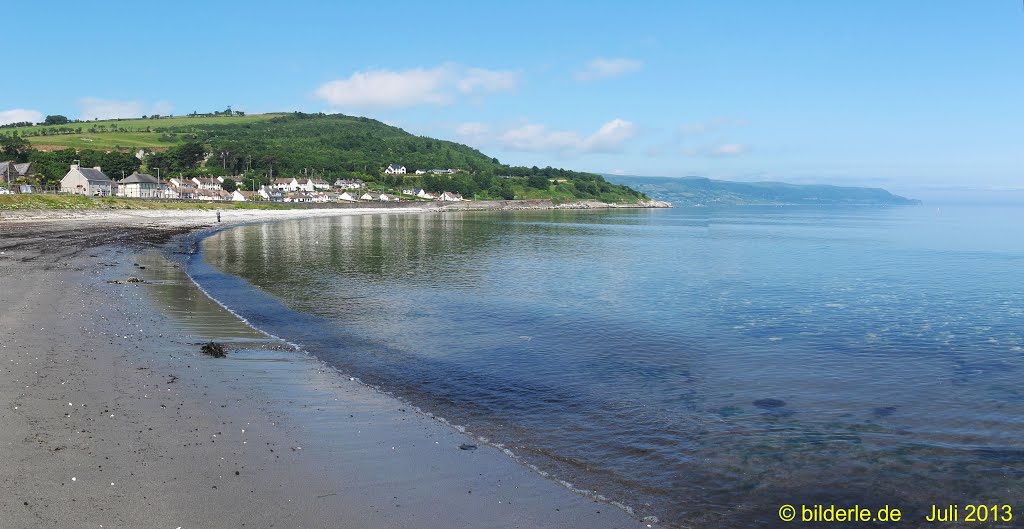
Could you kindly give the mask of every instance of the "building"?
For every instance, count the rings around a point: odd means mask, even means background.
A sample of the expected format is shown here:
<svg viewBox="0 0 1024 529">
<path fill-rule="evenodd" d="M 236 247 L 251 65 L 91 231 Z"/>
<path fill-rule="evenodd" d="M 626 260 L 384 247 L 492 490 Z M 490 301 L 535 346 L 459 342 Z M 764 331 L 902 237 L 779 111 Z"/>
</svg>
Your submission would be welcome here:
<svg viewBox="0 0 1024 529">
<path fill-rule="evenodd" d="M 298 180 L 294 178 L 276 178 L 270 186 L 281 192 L 292 192 L 296 191 L 300 188 Z"/>
<path fill-rule="evenodd" d="M 231 200 L 238 202 L 251 201 L 266 200 L 270 199 L 268 194 L 265 198 L 263 191 L 258 192 L 239 190 L 237 189 L 231 193 Z"/>
<path fill-rule="evenodd" d="M 169 183 L 168 190 L 174 195 L 173 198 L 188 199 L 196 199 L 198 190 L 198 189 L 194 181 L 180 178 L 171 178 L 167 180 Z"/>
<path fill-rule="evenodd" d="M 199 190 L 208 190 L 215 191 L 222 190 L 222 179 L 210 178 L 204 178 L 196 177 L 191 179 L 193 181 Z"/>
<path fill-rule="evenodd" d="M 406 189 L 402 191 L 403 194 L 415 196 L 421 198 L 429 199 L 433 199 L 435 195 L 433 195 L 421 188 L 414 188 L 412 189 Z"/>
<path fill-rule="evenodd" d="M 28 178 L 32 176 L 35 172 L 32 162 L 27 162 L 25 163 L 15 164 L 14 166 L 16 174 L 16 178 Z"/>
<path fill-rule="evenodd" d="M 230 201 L 233 199 L 232 194 L 223 190 L 209 189 L 200 189 L 196 191 L 195 199 L 206 201 Z"/>
<path fill-rule="evenodd" d="M 422 169 L 419 169 L 415 171 L 415 175 L 423 175 L 427 174 L 427 171 Z"/>
<path fill-rule="evenodd" d="M 401 165 L 395 164 L 391 164 L 384 170 L 385 174 L 392 175 L 399 174 L 403 175 L 407 173 L 406 167 Z"/>
<path fill-rule="evenodd" d="M 162 189 L 163 187 L 154 176 L 146 174 L 141 174 L 136 171 L 131 175 L 117 182 L 117 190 L 116 194 L 123 197 L 140 198 L 161 198 L 164 194 Z"/>
<path fill-rule="evenodd" d="M 112 193 L 112 181 L 104 174 L 99 166 L 91 168 L 84 168 L 74 163 L 67 174 L 61 181 L 61 192 L 65 193 L 89 196 L 109 197 Z"/>
<path fill-rule="evenodd" d="M 442 201 L 448 201 L 455 202 L 464 200 L 461 194 L 449 192 L 446 191 L 437 196 L 437 200 Z"/>
<path fill-rule="evenodd" d="M 339 179 L 335 181 L 334 186 L 337 189 L 347 189 L 356 190 L 365 187 L 365 183 L 360 179 Z"/>
<path fill-rule="evenodd" d="M 0 161 L 0 182 L 8 184 L 13 183 L 17 176 L 17 171 L 15 162 L 11 161 Z"/>
</svg>

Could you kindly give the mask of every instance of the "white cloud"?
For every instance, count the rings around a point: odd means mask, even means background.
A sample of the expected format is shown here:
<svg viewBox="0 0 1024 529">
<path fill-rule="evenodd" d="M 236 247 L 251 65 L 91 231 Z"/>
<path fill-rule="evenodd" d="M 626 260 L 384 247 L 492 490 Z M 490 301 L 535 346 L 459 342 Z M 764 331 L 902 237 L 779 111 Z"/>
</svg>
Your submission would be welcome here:
<svg viewBox="0 0 1024 529">
<path fill-rule="evenodd" d="M 13 123 L 28 122 L 37 123 L 43 121 L 43 117 L 42 113 L 34 110 L 22 109 L 12 109 L 0 111 L 0 125 L 3 125 Z"/>
<path fill-rule="evenodd" d="M 544 125 L 527 123 L 507 130 L 496 138 L 496 143 L 506 149 L 517 151 L 536 152 L 542 152 L 549 151 L 560 152 L 577 149 L 582 145 L 582 140 L 579 134 L 574 131 L 567 131 L 549 130 Z"/>
<path fill-rule="evenodd" d="M 602 125 L 598 130 L 583 140 L 583 150 L 591 152 L 617 152 L 621 150 L 625 142 L 633 137 L 636 133 L 636 129 L 633 123 L 617 118 Z"/>
<path fill-rule="evenodd" d="M 696 157 L 700 156 L 707 157 L 725 157 L 738 156 L 746 153 L 750 151 L 750 147 L 748 145 L 736 143 L 723 143 L 725 144 L 709 145 L 701 147 L 684 149 L 683 154 Z"/>
<path fill-rule="evenodd" d="M 748 120 L 738 119 L 716 118 L 707 121 L 684 124 L 679 127 L 678 132 L 679 136 L 691 136 L 705 134 L 731 127 L 738 127 L 748 125 Z"/>
<path fill-rule="evenodd" d="M 742 154 L 748 151 L 748 146 L 736 143 L 728 143 L 719 145 L 711 149 L 710 153 L 715 156 L 734 156 Z"/>
<path fill-rule="evenodd" d="M 167 115 L 173 113 L 173 107 L 168 101 L 160 100 L 149 106 L 144 101 L 134 100 L 110 100 L 92 97 L 84 97 L 79 100 L 80 113 L 79 119 L 83 120 L 127 118 L 135 118 L 151 114 Z"/>
<path fill-rule="evenodd" d="M 471 94 L 479 90 L 485 92 L 506 91 L 510 91 L 515 89 L 518 83 L 518 73 L 509 71 L 501 71 L 489 70 L 478 68 L 471 68 L 466 70 L 462 78 L 457 81 L 456 85 L 459 91 L 464 94 Z"/>
<path fill-rule="evenodd" d="M 470 143 L 481 143 L 486 141 L 490 134 L 490 127 L 485 124 L 476 122 L 466 122 L 457 126 L 455 130 L 457 136 L 463 140 Z"/>
<path fill-rule="evenodd" d="M 596 80 L 614 77 L 637 71 L 643 67 L 643 63 L 638 60 L 619 58 L 608 59 L 604 58 L 596 58 L 588 63 L 583 69 L 575 73 L 575 79 L 582 81 Z"/>
<path fill-rule="evenodd" d="M 443 106 L 453 103 L 458 95 L 479 95 L 492 92 L 513 90 L 517 86 L 519 77 L 518 72 L 468 68 L 453 64 L 445 64 L 431 69 L 419 68 L 400 71 L 388 70 L 372 70 L 354 73 L 346 79 L 333 80 L 323 84 L 315 90 L 315 96 L 337 109 L 394 108 L 405 108 L 423 105 Z"/>
<path fill-rule="evenodd" d="M 636 126 L 631 122 L 617 118 L 602 125 L 597 131 L 585 136 L 575 131 L 565 130 L 553 130 L 542 124 L 524 123 L 494 132 L 486 125 L 474 122 L 464 123 L 456 127 L 456 134 L 464 141 L 479 144 L 492 144 L 511 151 L 568 153 L 575 152 L 596 152 L 605 153 L 621 151 L 629 140 L 636 135 Z"/>
<path fill-rule="evenodd" d="M 159 100 L 153 104 L 151 110 L 150 114 L 164 115 L 168 115 L 173 113 L 173 105 L 169 102 L 165 100 Z"/>
</svg>

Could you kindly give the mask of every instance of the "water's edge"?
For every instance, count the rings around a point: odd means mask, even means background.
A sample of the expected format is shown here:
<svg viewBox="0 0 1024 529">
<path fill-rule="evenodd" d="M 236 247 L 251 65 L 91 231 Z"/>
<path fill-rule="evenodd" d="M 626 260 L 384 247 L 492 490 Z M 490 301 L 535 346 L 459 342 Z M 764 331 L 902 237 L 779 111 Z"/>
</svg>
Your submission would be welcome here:
<svg viewBox="0 0 1024 529">
<path fill-rule="evenodd" d="M 286 344 L 297 353 L 313 359 L 324 369 L 339 377 L 346 378 L 409 407 L 417 413 L 439 422 L 475 442 L 495 448 L 517 464 L 539 477 L 555 483 L 581 497 L 613 506 L 650 527 L 660 522 L 656 516 L 642 516 L 632 506 L 613 498 L 608 497 L 596 490 L 582 489 L 528 461 L 504 445 L 486 437 L 476 435 L 465 426 L 451 422 L 446 418 L 427 410 L 399 395 L 384 388 L 347 373 L 337 366 L 328 363 L 299 344 L 269 332 L 250 321 L 212 294 L 195 276 L 196 267 L 205 266 L 210 268 L 203 273 L 228 277 L 243 284 L 251 293 L 274 298 L 243 278 L 218 271 L 203 261 L 202 241 L 221 232 L 252 225 L 272 224 L 295 219 L 257 220 L 256 221 L 204 228 L 173 237 L 159 249 L 168 260 L 180 265 L 182 271 L 203 295 L 232 315 L 246 326 L 263 335 Z M 420 214 L 439 214 L 439 212 L 420 212 Z"/>
</svg>

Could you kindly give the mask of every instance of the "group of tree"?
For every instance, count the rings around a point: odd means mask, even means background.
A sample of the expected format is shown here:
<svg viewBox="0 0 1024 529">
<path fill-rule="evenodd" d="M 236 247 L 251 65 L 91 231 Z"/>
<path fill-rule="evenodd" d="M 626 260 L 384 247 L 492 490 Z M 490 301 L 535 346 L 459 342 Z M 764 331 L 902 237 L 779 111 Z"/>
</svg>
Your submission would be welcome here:
<svg viewBox="0 0 1024 529">
<path fill-rule="evenodd" d="M 145 157 L 145 162 L 148 170 L 153 171 L 160 170 L 163 174 L 193 172 L 197 170 L 206 157 L 207 151 L 204 144 L 195 141 L 191 141 L 170 147 L 167 151 L 152 153 Z"/>
</svg>

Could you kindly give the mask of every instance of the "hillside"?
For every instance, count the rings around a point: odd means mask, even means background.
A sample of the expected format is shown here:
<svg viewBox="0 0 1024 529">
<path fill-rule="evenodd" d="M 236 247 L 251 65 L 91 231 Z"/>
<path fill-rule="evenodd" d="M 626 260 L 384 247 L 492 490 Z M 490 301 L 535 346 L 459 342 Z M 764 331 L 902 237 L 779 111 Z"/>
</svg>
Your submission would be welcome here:
<svg viewBox="0 0 1024 529">
<path fill-rule="evenodd" d="M 238 182 L 248 188 L 268 183 L 273 177 L 311 175 L 330 181 L 340 178 L 361 178 L 375 187 L 397 191 L 404 187 L 422 187 L 430 191 L 452 191 L 480 199 L 549 199 L 560 200 L 593 199 L 609 202 L 636 202 L 646 197 L 628 187 L 611 184 L 599 175 L 549 167 L 511 167 L 467 145 L 415 135 L 369 118 L 339 115 L 293 113 L 238 116 L 230 115 L 137 119 L 0 129 L 0 135 L 17 135 L 37 150 L 20 158 L 37 163 L 42 180 L 51 185 L 62 177 L 68 163 L 79 158 L 83 164 L 113 168 L 113 177 L 140 168 L 129 157 L 143 147 L 152 153 L 146 156 L 140 169 L 165 174 L 228 176 L 243 175 Z M 382 175 L 388 164 L 403 164 L 410 174 L 403 177 Z M 455 175 L 411 175 L 415 170 L 456 169 Z"/>
<path fill-rule="evenodd" d="M 919 204 L 920 201 L 899 196 L 879 188 L 847 187 L 824 185 L 799 185 L 776 182 L 736 182 L 716 180 L 700 177 L 687 177 L 679 178 L 635 176 L 605 175 L 609 181 L 628 186 L 644 193 L 657 200 L 672 201 L 676 206 L 695 205 L 905 205 Z"/>
</svg>

